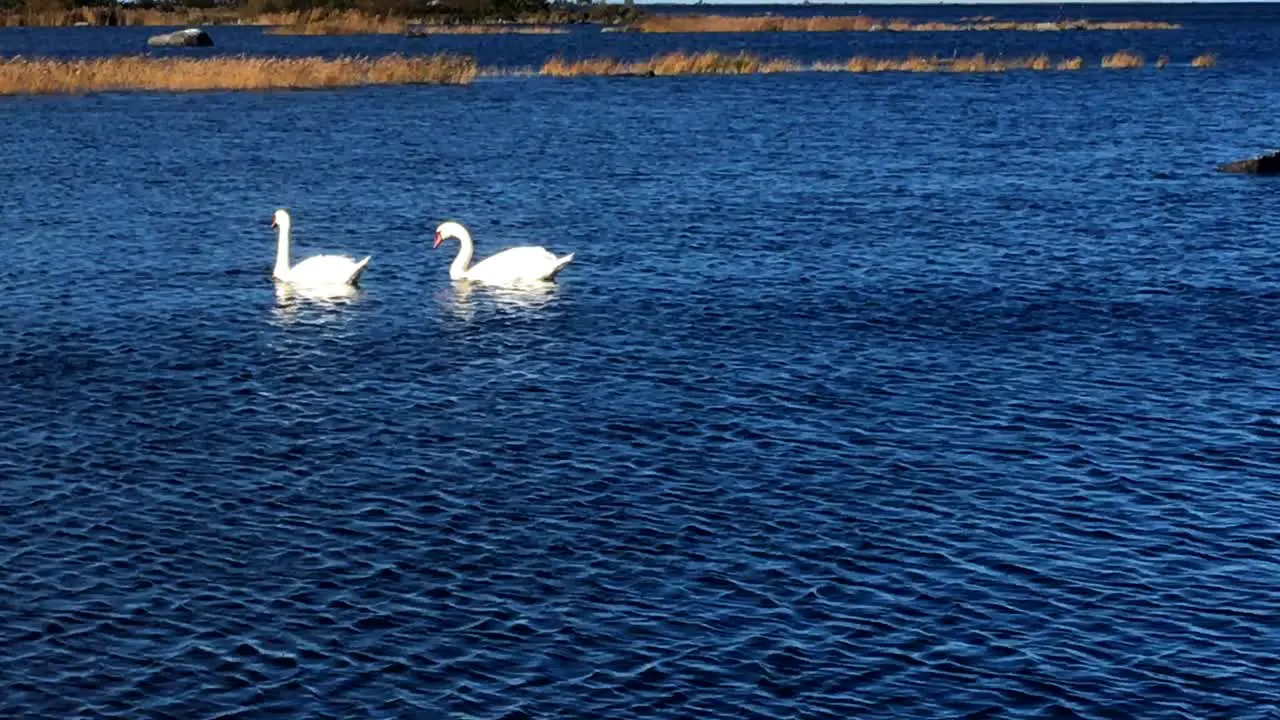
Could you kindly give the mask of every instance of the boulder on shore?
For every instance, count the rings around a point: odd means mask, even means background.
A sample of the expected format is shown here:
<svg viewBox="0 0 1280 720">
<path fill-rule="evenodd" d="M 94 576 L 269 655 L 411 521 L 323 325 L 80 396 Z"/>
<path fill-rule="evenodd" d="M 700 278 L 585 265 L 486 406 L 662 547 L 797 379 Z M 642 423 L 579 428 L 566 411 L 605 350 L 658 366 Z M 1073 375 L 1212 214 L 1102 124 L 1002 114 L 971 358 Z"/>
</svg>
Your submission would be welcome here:
<svg viewBox="0 0 1280 720">
<path fill-rule="evenodd" d="M 147 44 L 151 47 L 206 47 L 214 44 L 208 33 L 202 29 L 192 28 L 171 33 L 153 36 L 148 39 Z"/>
<path fill-rule="evenodd" d="M 1280 174 L 1280 151 L 1253 158 L 1218 165 L 1216 169 L 1221 172 L 1267 175 L 1273 175 Z"/>
</svg>

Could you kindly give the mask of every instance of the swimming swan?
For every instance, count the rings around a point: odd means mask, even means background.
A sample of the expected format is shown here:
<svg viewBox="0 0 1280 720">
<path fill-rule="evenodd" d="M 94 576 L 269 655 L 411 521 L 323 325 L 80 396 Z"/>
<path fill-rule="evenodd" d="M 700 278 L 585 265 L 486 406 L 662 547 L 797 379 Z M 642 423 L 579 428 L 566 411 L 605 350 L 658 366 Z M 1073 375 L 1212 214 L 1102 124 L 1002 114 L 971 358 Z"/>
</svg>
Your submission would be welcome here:
<svg viewBox="0 0 1280 720">
<path fill-rule="evenodd" d="M 438 248 L 446 238 L 457 238 L 460 243 L 460 250 L 448 270 L 451 280 L 467 280 L 496 285 L 507 285 L 528 282 L 550 281 L 575 257 L 573 252 L 559 258 L 542 247 L 528 246 L 508 248 L 468 268 L 473 256 L 474 248 L 472 239 L 468 231 L 459 222 L 447 221 L 437 227 L 433 248 Z"/>
<path fill-rule="evenodd" d="M 291 215 L 284 209 L 278 209 L 273 216 L 272 227 L 278 228 L 278 246 L 273 278 L 299 286 L 348 285 L 355 285 L 369 263 L 371 255 L 357 262 L 352 257 L 337 255 L 319 255 L 308 258 L 290 268 L 290 243 Z"/>
</svg>

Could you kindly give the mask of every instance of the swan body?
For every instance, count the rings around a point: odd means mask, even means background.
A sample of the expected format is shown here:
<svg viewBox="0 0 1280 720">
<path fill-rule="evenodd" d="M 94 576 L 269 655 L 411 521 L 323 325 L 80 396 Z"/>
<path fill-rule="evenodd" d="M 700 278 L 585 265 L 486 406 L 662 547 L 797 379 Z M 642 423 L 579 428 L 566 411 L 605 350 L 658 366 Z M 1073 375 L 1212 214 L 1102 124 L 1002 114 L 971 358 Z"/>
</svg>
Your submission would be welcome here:
<svg viewBox="0 0 1280 720">
<path fill-rule="evenodd" d="M 474 251 L 474 245 L 468 230 L 458 222 L 446 221 L 437 227 L 433 248 L 439 247 L 445 239 L 454 238 L 459 239 L 460 249 L 449 269 L 450 278 L 454 280 L 467 280 L 496 285 L 506 285 L 552 281 L 559 272 L 574 259 L 574 252 L 558 257 L 543 247 L 525 246 L 506 249 L 470 266 Z"/>
<path fill-rule="evenodd" d="M 367 267 L 372 256 L 367 256 L 358 261 L 351 257 L 339 255 L 319 255 L 310 257 L 290 267 L 291 216 L 285 209 L 279 209 L 275 213 L 271 227 L 278 228 L 278 242 L 276 262 L 272 278 L 299 286 L 310 287 L 333 285 L 355 285 Z"/>
</svg>

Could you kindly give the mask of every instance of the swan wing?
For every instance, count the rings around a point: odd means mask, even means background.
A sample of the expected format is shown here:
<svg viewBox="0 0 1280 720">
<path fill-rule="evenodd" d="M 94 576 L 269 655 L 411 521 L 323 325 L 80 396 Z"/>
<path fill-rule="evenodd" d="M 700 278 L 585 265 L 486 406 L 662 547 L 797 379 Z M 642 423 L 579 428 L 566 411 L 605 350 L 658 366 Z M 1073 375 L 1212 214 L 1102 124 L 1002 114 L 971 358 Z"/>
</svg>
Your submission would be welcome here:
<svg viewBox="0 0 1280 720">
<path fill-rule="evenodd" d="M 288 280 L 293 283 L 310 285 L 327 284 L 354 284 L 368 265 L 370 256 L 358 261 L 351 257 L 338 255 L 316 255 L 301 261 L 290 269 Z"/>
<path fill-rule="evenodd" d="M 528 281 L 549 279 L 567 262 L 542 247 L 526 246 L 507 249 L 485 259 L 471 267 L 466 274 L 471 279 L 487 282 L 505 282 Z"/>
</svg>

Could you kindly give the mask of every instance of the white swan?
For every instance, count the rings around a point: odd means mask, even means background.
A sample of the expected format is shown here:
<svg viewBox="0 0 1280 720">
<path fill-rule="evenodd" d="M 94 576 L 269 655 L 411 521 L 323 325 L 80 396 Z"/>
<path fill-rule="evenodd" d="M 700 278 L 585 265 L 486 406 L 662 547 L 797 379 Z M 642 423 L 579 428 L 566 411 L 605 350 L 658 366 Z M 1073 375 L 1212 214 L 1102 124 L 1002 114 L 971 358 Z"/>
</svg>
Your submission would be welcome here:
<svg viewBox="0 0 1280 720">
<path fill-rule="evenodd" d="M 447 221 L 437 227 L 433 248 L 439 247 L 446 238 L 458 238 L 461 247 L 449 269 L 450 279 L 455 280 L 468 280 L 496 285 L 505 285 L 529 282 L 551 281 L 574 257 L 574 252 L 558 257 L 542 247 L 526 246 L 506 249 L 468 268 L 474 252 L 473 241 L 468 231 L 459 222 Z"/>
<path fill-rule="evenodd" d="M 273 272 L 273 278 L 296 285 L 310 287 L 330 285 L 355 285 L 369 263 L 371 256 L 367 256 L 358 262 L 351 257 L 336 255 L 319 255 L 308 258 L 290 267 L 290 243 L 291 217 L 287 210 L 278 209 L 273 216 L 272 227 L 278 228 L 278 244 L 276 262 Z"/>
</svg>

